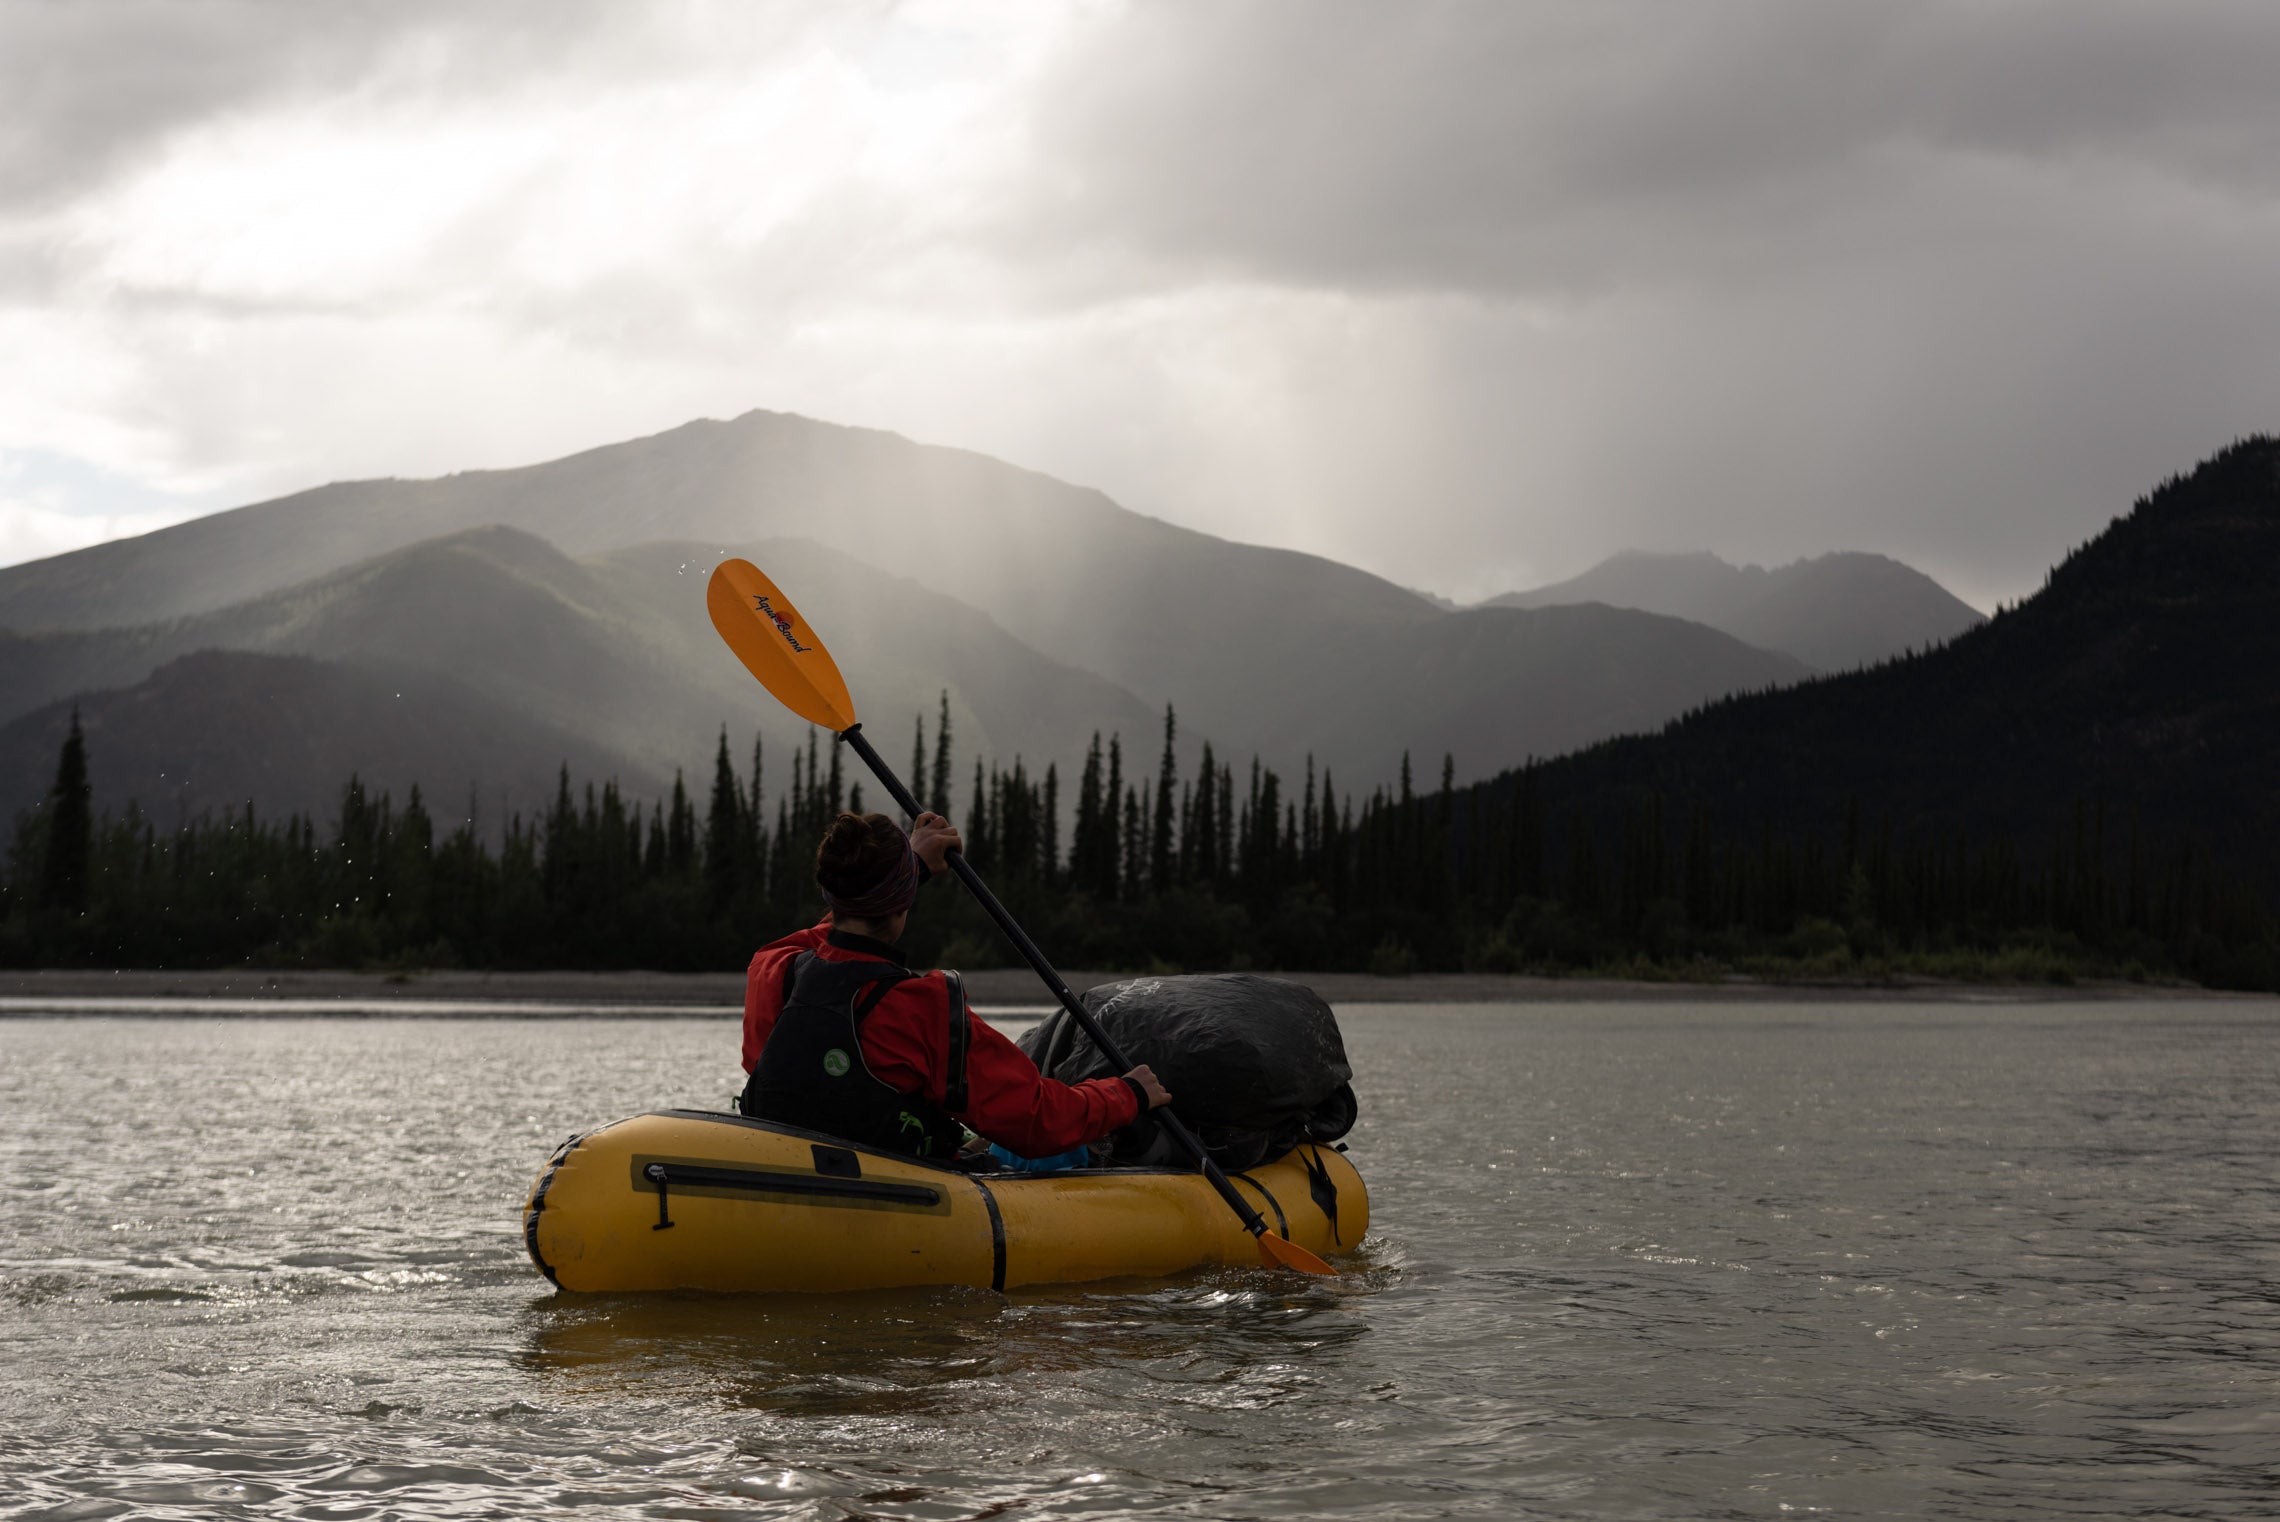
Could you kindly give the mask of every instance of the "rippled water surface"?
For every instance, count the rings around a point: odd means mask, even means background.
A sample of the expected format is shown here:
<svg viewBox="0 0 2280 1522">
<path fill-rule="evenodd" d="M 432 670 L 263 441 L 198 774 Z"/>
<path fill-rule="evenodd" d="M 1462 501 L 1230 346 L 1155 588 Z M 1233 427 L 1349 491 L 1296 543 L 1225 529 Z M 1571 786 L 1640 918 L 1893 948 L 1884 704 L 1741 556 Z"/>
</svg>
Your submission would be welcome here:
<svg viewBox="0 0 2280 1522">
<path fill-rule="evenodd" d="M 523 1190 L 554 1141 L 606 1118 L 665 1105 L 721 1106 L 735 1078 L 733 1021 L 11 1019 L 0 1033 L 0 1515 L 72 1517 L 1179 1517 L 2280 1516 L 2280 1005 L 1361 1007 L 1342 1012 L 1364 1108 L 1351 1153 L 1373 1190 L 1375 1234 L 1335 1283 L 1231 1273 L 1010 1294 L 951 1292 L 804 1300 L 556 1297 L 528 1266 L 516 1231 Z"/>
</svg>

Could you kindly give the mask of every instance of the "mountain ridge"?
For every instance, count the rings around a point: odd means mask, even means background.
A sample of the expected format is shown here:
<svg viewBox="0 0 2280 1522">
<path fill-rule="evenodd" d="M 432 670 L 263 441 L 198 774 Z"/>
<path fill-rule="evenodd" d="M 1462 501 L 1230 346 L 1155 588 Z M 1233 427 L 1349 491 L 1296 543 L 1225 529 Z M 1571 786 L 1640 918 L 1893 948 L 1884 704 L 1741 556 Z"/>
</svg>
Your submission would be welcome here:
<svg viewBox="0 0 2280 1522">
<path fill-rule="evenodd" d="M 417 785 L 439 821 L 463 817 L 470 792 L 494 829 L 511 810 L 531 819 L 553 795 L 561 767 L 581 783 L 616 780 L 635 797 L 658 797 L 670 780 L 574 735 L 510 714 L 439 674 L 250 652 L 202 650 L 173 659 L 132 685 L 80 693 L 0 723 L 0 817 L 12 817 L 44 796 L 74 714 L 84 730 L 96 806 L 117 812 L 131 799 L 162 829 L 178 819 L 233 812 L 251 803 L 263 819 L 301 813 L 322 824 L 337 816 L 342 786 L 355 774 L 372 794 L 390 790 L 400 805 Z"/>
<path fill-rule="evenodd" d="M 1652 792 L 1678 821 L 1698 808 L 1717 829 L 1839 835 L 1855 805 L 1905 837 L 2042 840 L 2075 828 L 2075 809 L 2103 810 L 2115 840 L 2135 828 L 2171 844 L 2195 840 L 2256 879 L 2280 888 L 2280 799 L 2268 781 L 2280 772 L 2280 603 L 2270 591 L 2280 560 L 2280 441 L 2256 434 L 2158 486 L 2057 567 L 2037 594 L 1937 649 L 1768 694 L 1723 699 L 1654 733 L 1611 740 L 1549 763 L 1533 774 L 1551 812 L 1605 819 Z"/>
<path fill-rule="evenodd" d="M 858 660 L 870 623 L 892 623 L 911 585 L 964 606 L 1033 653 L 1014 664 L 1055 663 L 1105 687 L 1091 718 L 1054 748 L 1072 761 L 1096 722 L 1133 733 L 1114 688 L 1153 714 L 1175 705 L 1184 731 L 1295 774 L 1311 749 L 1360 778 L 1391 779 L 1403 751 L 1454 748 L 1465 776 L 1485 775 L 1514 758 L 1661 719 L 1724 692 L 1797 679 L 1801 665 L 1707 629 L 1682 634 L 1645 620 L 1513 619 L 1511 610 L 1445 612 L 1381 577 L 1313 555 L 1229 541 L 1130 512 L 1104 495 L 973 453 L 776 413 L 752 412 L 727 422 L 703 421 L 531 466 L 408 482 L 380 480 L 317 489 L 0 573 L 0 622 L 21 631 L 0 653 L 30 662 L 36 641 L 94 628 L 212 617 L 413 546 L 491 524 L 532 534 L 585 564 L 662 536 L 715 557 L 725 548 L 799 539 L 827 544 L 847 562 L 814 585 L 787 585 L 832 641 L 855 684 L 895 684 L 918 644 L 888 640 Z M 710 639 L 692 592 L 660 645 L 700 662 L 687 636 Z M 996 748 L 1030 750 L 1060 707 L 1021 724 L 994 723 Z M 1553 639 L 1557 660 L 1628 690 L 1606 692 L 1562 680 L 1532 639 Z M 436 599 L 437 627 L 465 620 Z M 905 693 L 876 716 L 900 724 Z M 1589 630 L 1609 647 L 1575 644 Z"/>
<path fill-rule="evenodd" d="M 1568 581 L 1490 599 L 1488 605 L 1534 607 L 1590 602 L 1653 611 L 1702 623 L 1762 648 L 1779 650 L 1820 671 L 1851 669 L 1949 640 L 1984 621 L 1982 615 L 1924 574 L 1890 557 L 1862 552 L 1835 552 L 1771 567 L 1733 564 L 1710 552 L 1676 553 L 1622 551 Z"/>
<path fill-rule="evenodd" d="M 170 660 L 204 649 L 231 649 L 438 671 L 489 702 L 553 729 L 575 732 L 656 772 L 703 761 L 717 727 L 728 721 L 743 735 L 757 727 L 775 744 L 795 743 L 806 728 L 767 699 L 721 646 L 699 611 L 703 582 L 719 552 L 688 545 L 641 544 L 580 561 L 524 530 L 491 525 L 410 545 L 232 607 L 139 628 L 0 637 L 0 720 L 82 689 L 131 685 Z M 874 719 L 933 717 L 938 691 L 951 687 L 953 727 L 987 748 L 1036 753 L 1052 736 L 1099 727 L 1144 730 L 1150 711 L 1112 684 L 1039 655 L 963 604 L 896 579 L 874 613 L 842 645 L 857 661 L 857 687 Z M 868 568 L 806 540 L 748 546 L 825 596 L 877 578 Z"/>
</svg>

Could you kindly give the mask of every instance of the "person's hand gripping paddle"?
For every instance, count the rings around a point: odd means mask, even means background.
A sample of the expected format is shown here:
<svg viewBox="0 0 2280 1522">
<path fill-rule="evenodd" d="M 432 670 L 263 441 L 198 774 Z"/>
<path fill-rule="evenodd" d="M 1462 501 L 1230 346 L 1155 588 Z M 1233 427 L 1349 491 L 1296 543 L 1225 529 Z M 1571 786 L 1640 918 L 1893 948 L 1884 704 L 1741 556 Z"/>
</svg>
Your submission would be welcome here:
<svg viewBox="0 0 2280 1522">
<path fill-rule="evenodd" d="M 770 580 L 748 561 L 730 558 L 716 567 L 708 583 L 707 607 L 717 632 L 760 683 L 797 716 L 830 730 L 851 746 L 908 817 L 916 818 L 922 807 L 863 735 L 844 679 L 814 630 Z M 1126 1071 L 1133 1066 L 960 853 L 952 851 L 946 860 L 954 873 L 1115 1068 Z M 1260 1214 L 1244 1200 L 1195 1136 L 1166 1106 L 1155 1112 L 1258 1243 L 1263 1264 L 1319 1275 L 1336 1273 L 1323 1259 L 1269 1230 Z"/>
</svg>

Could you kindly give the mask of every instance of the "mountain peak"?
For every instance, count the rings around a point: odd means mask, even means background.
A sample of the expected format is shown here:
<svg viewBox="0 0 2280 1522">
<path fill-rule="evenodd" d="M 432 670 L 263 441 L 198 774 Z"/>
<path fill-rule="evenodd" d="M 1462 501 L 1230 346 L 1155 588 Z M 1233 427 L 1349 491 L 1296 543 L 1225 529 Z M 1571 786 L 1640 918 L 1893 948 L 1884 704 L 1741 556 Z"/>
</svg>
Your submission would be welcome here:
<svg viewBox="0 0 2280 1522">
<path fill-rule="evenodd" d="M 1927 576 L 1888 556 L 1856 551 L 1834 552 L 1772 568 L 1734 565 L 1713 553 L 1625 550 L 1571 580 L 1491 600 L 1496 605 L 1528 607 L 1594 602 L 1689 619 L 1824 671 L 1863 666 L 1901 652 L 1940 643 L 1977 625 L 1982 617 Z"/>
</svg>

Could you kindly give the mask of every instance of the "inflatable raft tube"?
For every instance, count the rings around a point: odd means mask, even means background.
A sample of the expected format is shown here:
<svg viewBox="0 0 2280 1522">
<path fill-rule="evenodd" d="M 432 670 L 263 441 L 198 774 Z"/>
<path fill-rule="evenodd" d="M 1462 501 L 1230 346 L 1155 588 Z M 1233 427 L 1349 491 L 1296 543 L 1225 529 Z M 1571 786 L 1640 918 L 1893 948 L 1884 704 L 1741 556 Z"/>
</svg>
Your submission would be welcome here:
<svg viewBox="0 0 2280 1522">
<path fill-rule="evenodd" d="M 1193 1172 L 1146 1169 L 1081 1171 L 1056 1175 L 967 1174 L 951 1167 L 853 1145 L 824 1135 L 715 1112 L 675 1110 L 630 1118 L 565 1142 L 542 1170 L 525 1205 L 525 1241 L 534 1263 L 557 1287 L 572 1291 L 826 1292 L 913 1286 L 963 1285 L 1002 1290 L 1035 1284 L 1170 1274 L 1209 1264 L 1259 1265 L 1256 1244 L 1204 1178 Z M 1270 1222 L 1291 1240 L 1323 1256 L 1353 1251 L 1368 1228 L 1367 1191 L 1344 1154 L 1304 1144 L 1288 1155 L 1232 1178 Z"/>
</svg>

